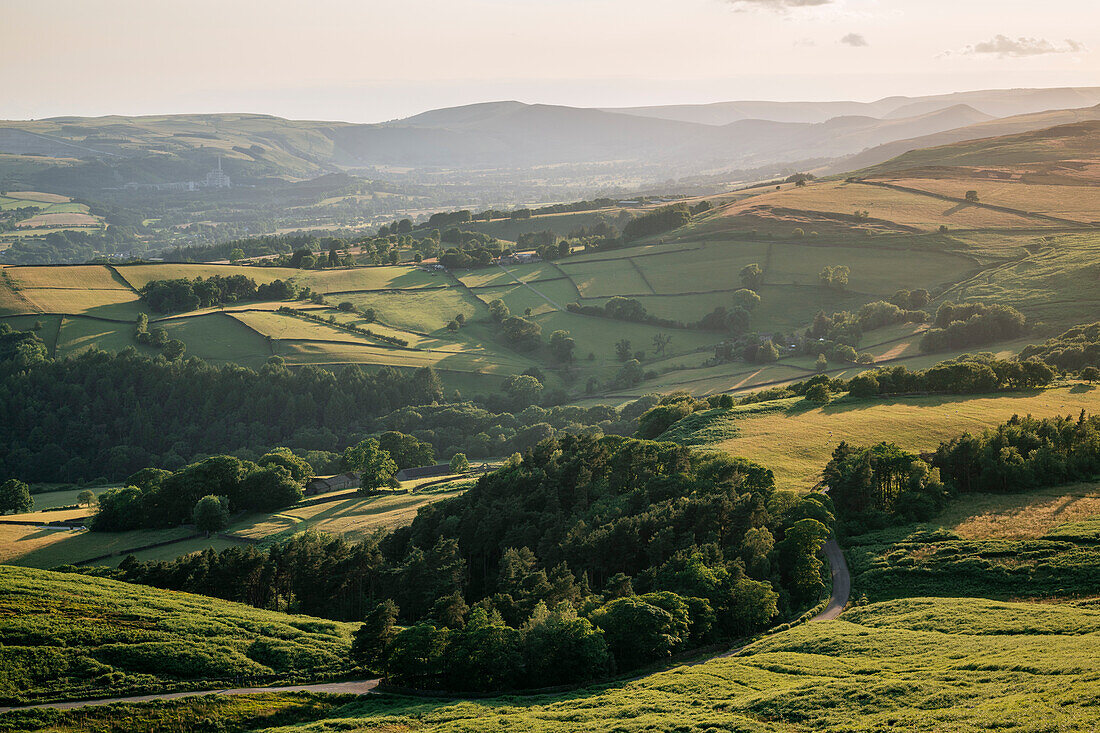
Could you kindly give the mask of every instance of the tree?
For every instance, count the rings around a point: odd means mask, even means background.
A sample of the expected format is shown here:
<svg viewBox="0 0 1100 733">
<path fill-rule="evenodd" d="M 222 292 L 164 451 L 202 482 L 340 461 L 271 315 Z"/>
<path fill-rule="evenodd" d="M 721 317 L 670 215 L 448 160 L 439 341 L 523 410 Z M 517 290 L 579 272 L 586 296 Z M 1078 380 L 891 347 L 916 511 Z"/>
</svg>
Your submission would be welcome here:
<svg viewBox="0 0 1100 733">
<path fill-rule="evenodd" d="M 387 451 L 381 449 L 378 440 L 369 437 L 356 445 L 346 448 L 341 459 L 344 469 L 361 473 L 361 492 L 367 492 L 392 484 L 394 474 L 398 471 L 397 466 Z"/>
<path fill-rule="evenodd" d="M 193 522 L 198 530 L 204 532 L 208 535 L 225 528 L 229 519 L 228 500 L 223 496 L 208 495 L 199 499 L 196 503 L 192 514 Z"/>
<path fill-rule="evenodd" d="M 17 479 L 9 479 L 0 485 L 0 515 L 10 512 L 17 513 L 29 512 L 33 507 L 34 503 L 27 484 Z"/>
<path fill-rule="evenodd" d="M 1088 366 L 1081 369 L 1079 374 L 1080 379 L 1087 381 L 1091 384 L 1096 381 L 1100 380 L 1100 368 L 1093 366 Z"/>
<path fill-rule="evenodd" d="M 96 500 L 96 496 L 94 492 L 86 489 L 80 492 L 77 497 L 78 504 L 84 506 L 91 506 Z"/>
<path fill-rule="evenodd" d="M 816 519 L 805 518 L 798 521 L 786 531 L 784 539 L 776 545 L 779 557 L 781 571 L 788 580 L 793 596 L 797 603 L 805 603 L 814 599 L 824 587 L 821 571 L 823 564 L 818 556 L 829 535 L 829 529 Z"/>
<path fill-rule="evenodd" d="M 289 448 L 279 447 L 270 451 L 260 458 L 257 464 L 262 467 L 281 466 L 287 470 L 295 481 L 302 483 L 309 481 L 315 474 L 314 470 L 308 461 L 294 454 Z"/>
<path fill-rule="evenodd" d="M 162 346 L 162 354 L 170 361 L 175 361 L 182 357 L 186 350 L 186 346 L 183 341 L 176 339 L 170 339 Z"/>
<path fill-rule="evenodd" d="M 823 372 L 827 369 L 828 365 L 828 360 L 824 353 L 818 355 L 815 364 L 815 370 L 819 372 Z"/>
<path fill-rule="evenodd" d="M 432 465 L 435 461 L 435 451 L 431 443 L 422 441 L 413 436 L 397 431 L 387 431 L 378 438 L 379 446 L 390 455 L 399 469 Z"/>
<path fill-rule="evenodd" d="M 491 320 L 497 323 L 502 323 L 510 314 L 509 310 L 505 303 L 500 299 L 495 299 L 490 301 L 487 305 Z"/>
<path fill-rule="evenodd" d="M 603 630 L 606 642 L 620 669 L 627 669 L 670 656 L 687 642 L 690 622 L 686 606 L 670 610 L 654 603 L 654 596 L 663 594 L 647 594 L 616 599 L 593 613 L 593 623 Z"/>
<path fill-rule="evenodd" d="M 772 340 L 768 339 L 759 345 L 756 352 L 756 361 L 762 363 L 771 363 L 777 361 L 779 357 L 779 352 Z"/>
<path fill-rule="evenodd" d="M 733 305 L 748 311 L 752 311 L 761 300 L 761 297 L 752 289 L 743 288 L 735 291 L 732 295 Z"/>
<path fill-rule="evenodd" d="M 470 465 L 465 453 L 457 453 L 450 459 L 450 469 L 452 473 L 464 473 L 470 471 Z"/>
<path fill-rule="evenodd" d="M 504 389 L 515 407 L 521 408 L 531 405 L 536 404 L 543 389 L 542 383 L 535 377 L 528 375 L 511 375 L 504 384 Z"/>
<path fill-rule="evenodd" d="M 659 355 L 664 355 L 672 339 L 671 335 L 662 333 L 654 334 L 652 341 L 655 352 Z"/>
<path fill-rule="evenodd" d="M 291 505 L 301 500 L 303 496 L 302 484 L 295 480 L 287 468 L 277 464 L 272 464 L 267 467 L 249 474 L 242 483 L 241 490 L 243 501 L 248 508 L 266 512 L 271 512 Z"/>
<path fill-rule="evenodd" d="M 746 289 L 756 290 L 759 286 L 763 284 L 764 272 L 758 264 L 752 263 L 742 268 L 739 273 L 741 281 Z"/>
<path fill-rule="evenodd" d="M 617 360 L 625 362 L 629 360 L 633 357 L 633 352 L 630 340 L 622 339 L 615 344 L 615 349 Z"/>
<path fill-rule="evenodd" d="M 389 651 L 383 666 L 387 680 L 392 682 L 420 688 L 438 688 L 447 666 L 450 630 L 443 628 L 439 628 L 429 623 L 422 623 L 404 629 L 395 636 L 389 646 Z"/>
<path fill-rule="evenodd" d="M 532 348 L 538 343 L 541 332 L 541 325 L 518 316 L 509 316 L 501 322 L 502 331 L 505 338 L 518 346 L 525 348 Z"/>
<path fill-rule="evenodd" d="M 604 638 L 587 619 L 579 618 L 573 606 L 566 602 L 559 603 L 552 611 L 547 611 L 541 600 L 526 625 L 525 649 L 526 669 L 530 685 L 537 687 L 576 683 L 604 676 L 609 668 L 610 658 Z"/>
<path fill-rule="evenodd" d="M 238 247 L 233 249 L 229 254 L 228 259 L 232 262 L 236 262 L 244 259 L 246 255 L 242 249 Z"/>
<path fill-rule="evenodd" d="M 355 633 L 350 652 L 352 660 L 362 666 L 377 669 L 384 658 L 386 650 L 397 634 L 396 622 L 399 614 L 398 606 L 390 598 L 378 604 L 368 615 Z"/>
<path fill-rule="evenodd" d="M 965 201 L 973 203 L 977 203 L 979 200 L 978 192 L 975 190 L 968 190 L 965 194 Z"/>
<path fill-rule="evenodd" d="M 831 394 L 827 386 L 822 383 L 818 383 L 811 386 L 806 392 L 804 396 L 809 401 L 821 404 L 828 403 L 831 399 Z"/>
<path fill-rule="evenodd" d="M 575 340 L 569 336 L 569 332 L 565 330 L 556 330 L 550 334 L 549 344 L 550 350 L 555 360 L 567 363 L 573 361 L 574 357 L 575 344 Z"/>
</svg>

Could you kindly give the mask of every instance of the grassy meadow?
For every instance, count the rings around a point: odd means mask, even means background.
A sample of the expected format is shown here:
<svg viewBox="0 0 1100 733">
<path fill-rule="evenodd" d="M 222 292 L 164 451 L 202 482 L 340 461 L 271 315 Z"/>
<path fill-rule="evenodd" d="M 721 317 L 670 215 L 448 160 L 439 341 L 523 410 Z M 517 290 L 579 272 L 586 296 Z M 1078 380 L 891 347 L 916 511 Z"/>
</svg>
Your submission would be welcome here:
<svg viewBox="0 0 1100 733">
<path fill-rule="evenodd" d="M 713 448 L 763 462 L 775 471 L 778 483 L 785 488 L 806 489 L 816 483 L 833 450 L 842 440 L 859 446 L 890 440 L 911 451 L 933 450 L 944 441 L 968 431 L 977 432 L 1004 422 L 1014 414 L 1040 417 L 1077 414 L 1083 409 L 1091 413 L 1100 412 L 1100 390 L 1083 384 L 1029 392 L 971 396 L 923 396 L 863 399 L 844 398 L 822 406 L 796 398 L 696 413 L 673 426 L 662 438 Z"/>
<path fill-rule="evenodd" d="M 213 682 L 253 678 L 278 679 L 305 679 L 337 675 L 348 669 L 347 654 L 353 625 L 268 611 L 194 595 L 160 590 L 102 579 L 0 565 L 0 637 L 4 662 L 0 676 L 0 698 L 12 702 L 80 697 L 96 697 L 179 688 L 204 688 Z"/>
</svg>

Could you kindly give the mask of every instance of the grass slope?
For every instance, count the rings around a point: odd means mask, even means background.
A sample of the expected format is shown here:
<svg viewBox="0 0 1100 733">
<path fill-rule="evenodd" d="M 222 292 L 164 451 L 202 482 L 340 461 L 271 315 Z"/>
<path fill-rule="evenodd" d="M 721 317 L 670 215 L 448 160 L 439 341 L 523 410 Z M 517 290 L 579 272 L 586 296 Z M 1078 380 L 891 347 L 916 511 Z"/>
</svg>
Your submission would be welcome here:
<svg viewBox="0 0 1100 733">
<path fill-rule="evenodd" d="M 886 440 L 910 450 L 933 450 L 943 441 L 967 431 L 976 432 L 1008 420 L 1013 414 L 1042 416 L 1075 415 L 1084 409 L 1091 413 L 1100 411 L 1100 389 L 1079 385 L 1032 392 L 976 396 L 920 396 L 859 400 L 846 398 L 820 407 L 802 400 L 783 400 L 697 413 L 675 425 L 662 437 L 694 445 L 705 445 L 762 462 L 775 471 L 778 484 L 785 488 L 805 489 L 813 485 L 839 441 L 865 446 Z"/>
<path fill-rule="evenodd" d="M 1100 723 L 1100 709 L 1095 704 L 1100 685 L 1092 660 L 1100 651 L 1100 610 L 962 599 L 921 599 L 870 605 L 849 611 L 836 622 L 806 624 L 761 640 L 737 656 L 672 670 L 634 681 L 552 697 L 449 702 L 380 696 L 353 703 L 326 720 L 278 729 L 279 733 L 388 730 L 447 731 L 693 731 L 869 733 L 886 730 L 967 732 L 1006 729 L 1028 733 L 1095 730 Z"/>
<path fill-rule="evenodd" d="M 199 596 L 74 575 L 0 565 L 0 640 L 3 644 L 0 672 L 0 697 L 10 701 L 106 696 L 171 688 L 202 688 L 218 681 L 254 678 L 284 679 L 322 677 L 343 672 L 353 625 L 268 611 Z"/>
</svg>

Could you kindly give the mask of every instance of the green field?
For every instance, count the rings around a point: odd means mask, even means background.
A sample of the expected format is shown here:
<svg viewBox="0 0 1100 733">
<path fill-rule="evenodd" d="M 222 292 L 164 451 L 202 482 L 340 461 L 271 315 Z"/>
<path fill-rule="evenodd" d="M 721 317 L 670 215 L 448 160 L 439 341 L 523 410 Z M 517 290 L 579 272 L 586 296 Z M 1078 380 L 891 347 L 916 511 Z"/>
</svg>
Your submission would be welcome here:
<svg viewBox="0 0 1100 733">
<path fill-rule="evenodd" d="M 220 681 L 254 678 L 274 679 L 303 679 L 338 675 L 348 669 L 347 654 L 353 625 L 268 611 L 209 598 L 81 576 L 0 565 L 0 636 L 3 642 L 4 665 L 0 680 L 0 697 L 13 702 L 79 697 L 96 697 L 170 689 L 202 689 Z"/>
<path fill-rule="evenodd" d="M 694 414 L 672 428 L 664 437 L 695 445 L 705 445 L 762 462 L 776 472 L 777 483 L 786 488 L 805 489 L 813 485 L 838 443 L 844 440 L 857 446 L 892 440 L 907 450 L 930 450 L 964 432 L 977 432 L 1004 422 L 1014 414 L 1044 417 L 1055 415 L 1076 415 L 1083 409 L 1091 413 L 1100 412 L 1100 389 L 1078 385 L 1031 392 L 976 396 L 923 396 L 858 400 L 846 398 L 820 407 L 798 398 L 753 404 L 726 410 L 718 409 Z"/>
<path fill-rule="evenodd" d="M 873 601 L 914 596 L 969 596 L 1010 600 L 1022 598 L 1095 599 L 1100 597 L 1100 549 L 1095 540 L 1096 521 L 1100 519 L 1100 489 L 1095 482 L 1012 494 L 961 494 L 953 499 L 946 510 L 933 521 L 867 533 L 845 541 L 855 592 Z"/>
<path fill-rule="evenodd" d="M 1091 731 L 1100 726 L 1100 711 L 1094 703 L 1100 691 L 1092 660 L 1100 653 L 1100 611 L 1071 607 L 961 599 L 919 599 L 875 604 L 850 610 L 839 621 L 807 624 L 767 637 L 733 657 L 679 668 L 635 680 L 553 696 L 457 702 L 381 696 L 368 697 L 317 722 L 280 729 L 280 733 L 383 730 L 466 731 L 725 731 L 784 733 L 868 733 L 891 730 L 964 733 L 1006 729 L 1031 733 L 1043 731 Z"/>
</svg>

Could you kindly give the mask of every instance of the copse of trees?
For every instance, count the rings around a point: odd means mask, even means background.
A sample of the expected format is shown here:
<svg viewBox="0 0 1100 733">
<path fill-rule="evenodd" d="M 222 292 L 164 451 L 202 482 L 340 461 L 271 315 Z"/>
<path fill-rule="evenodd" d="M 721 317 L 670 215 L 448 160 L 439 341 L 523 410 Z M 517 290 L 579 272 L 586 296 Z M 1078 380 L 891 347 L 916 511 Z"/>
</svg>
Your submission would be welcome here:
<svg viewBox="0 0 1100 733">
<path fill-rule="evenodd" d="M 1100 472 L 1100 417 L 1082 412 L 1077 418 L 1060 416 L 1044 418 L 1014 416 L 1004 424 L 976 436 L 968 433 L 940 445 L 932 461 L 948 484 L 959 492 L 1009 492 L 1076 481 L 1095 479 Z"/>
<path fill-rule="evenodd" d="M 131 349 L 115 355 L 92 350 L 68 359 L 49 359 L 44 343 L 32 332 L 16 332 L 0 323 L 0 454 L 0 475 L 18 476 L 28 481 L 72 481 L 105 477 L 120 479 L 148 465 L 177 470 L 196 457 L 231 451 L 255 459 L 274 446 L 286 445 L 299 449 L 338 450 L 358 434 L 376 433 L 375 420 L 397 409 L 441 402 L 444 394 L 439 378 L 430 368 L 401 372 L 388 367 L 370 371 L 353 364 L 337 372 L 309 366 L 289 371 L 278 357 L 256 372 L 236 365 L 212 366 L 195 359 L 171 362 L 143 357 Z"/>
<path fill-rule="evenodd" d="M 667 232 L 683 226 L 691 220 L 691 210 L 685 202 L 660 208 L 631 220 L 623 228 L 623 238 L 628 241 Z"/>
<path fill-rule="evenodd" d="M 846 528 L 853 533 L 884 526 L 899 521 L 921 521 L 930 519 L 944 507 L 948 494 L 937 471 L 916 455 L 903 450 L 893 443 L 883 442 L 870 447 L 856 447 L 842 441 L 833 452 L 832 458 L 823 471 L 823 481 L 829 488 L 829 493 Z"/>
<path fill-rule="evenodd" d="M 925 370 L 911 371 L 901 365 L 876 369 L 861 373 L 847 382 L 846 388 L 853 396 L 862 397 L 877 395 L 916 393 L 965 394 L 1019 390 L 1041 387 L 1050 383 L 1055 377 L 1054 371 L 1044 363 L 1032 360 L 1022 361 L 999 360 L 988 356 L 973 356 L 967 355 L 939 363 Z"/>
<path fill-rule="evenodd" d="M 288 282 L 280 280 L 258 285 L 255 280 L 244 275 L 214 276 L 208 278 L 155 280 L 149 282 L 140 289 L 141 297 L 154 311 L 169 313 L 177 313 L 248 300 L 284 300 L 296 296 L 297 288 Z"/>
<path fill-rule="evenodd" d="M 259 464 L 224 455 L 211 457 L 173 472 L 159 469 L 145 469 L 129 477 L 125 488 L 108 490 L 101 495 L 91 527 L 93 531 L 122 531 L 131 529 L 175 526 L 199 515 L 208 516 L 212 511 L 210 506 L 199 508 L 196 504 L 204 497 L 220 497 L 224 502 L 226 512 L 249 511 L 271 512 L 299 501 L 303 495 L 303 482 L 312 476 L 312 469 L 308 465 L 298 473 L 304 478 L 298 480 L 286 466 L 289 461 L 288 451 L 282 450 L 261 457 Z M 304 461 L 297 459 L 292 462 L 298 469 Z"/>
<path fill-rule="evenodd" d="M 920 346 L 922 351 L 932 352 L 1017 338 L 1026 332 L 1028 323 L 1023 313 L 1009 306 L 976 302 L 957 304 L 945 301 L 938 309 L 932 327 L 921 337 Z"/>
<path fill-rule="evenodd" d="M 1020 359 L 1038 359 L 1052 366 L 1065 371 L 1077 372 L 1084 369 L 1100 367 L 1100 322 L 1076 326 L 1040 344 L 1027 346 L 1020 353 Z"/>
</svg>

